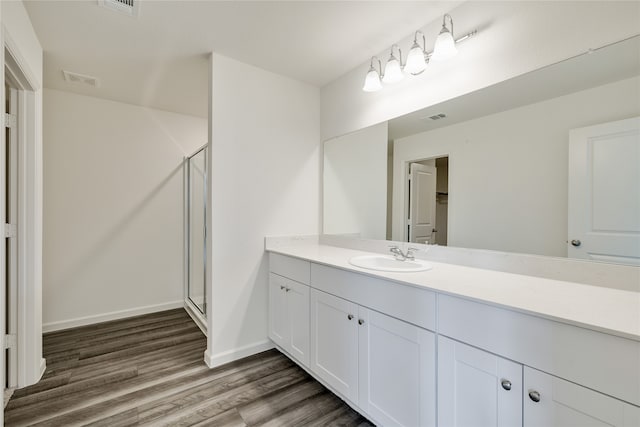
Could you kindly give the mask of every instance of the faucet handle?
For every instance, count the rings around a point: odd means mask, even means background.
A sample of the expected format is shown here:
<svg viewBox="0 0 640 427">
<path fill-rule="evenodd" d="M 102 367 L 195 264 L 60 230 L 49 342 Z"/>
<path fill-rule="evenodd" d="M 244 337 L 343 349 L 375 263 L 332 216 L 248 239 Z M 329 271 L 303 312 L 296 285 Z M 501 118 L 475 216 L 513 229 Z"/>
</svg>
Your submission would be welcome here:
<svg viewBox="0 0 640 427">
<path fill-rule="evenodd" d="M 408 247 L 406 251 L 406 258 L 410 259 L 411 260 L 415 259 L 414 252 L 418 251 L 421 249 L 414 247 Z"/>
<path fill-rule="evenodd" d="M 399 247 L 395 245 L 390 245 L 389 248 L 390 248 L 390 252 L 395 255 L 396 260 L 403 261 L 406 259 L 405 255 Z"/>
</svg>

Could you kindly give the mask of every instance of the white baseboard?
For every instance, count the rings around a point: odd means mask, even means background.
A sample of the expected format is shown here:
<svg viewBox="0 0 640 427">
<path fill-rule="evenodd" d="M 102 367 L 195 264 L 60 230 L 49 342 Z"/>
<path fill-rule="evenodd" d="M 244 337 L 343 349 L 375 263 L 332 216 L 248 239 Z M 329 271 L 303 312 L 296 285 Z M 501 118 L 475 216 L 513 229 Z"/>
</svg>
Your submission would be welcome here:
<svg viewBox="0 0 640 427">
<path fill-rule="evenodd" d="M 184 307 L 184 301 L 180 300 L 161 304 L 152 305 L 117 311 L 94 315 L 47 323 L 43 324 L 42 331 L 44 333 L 62 330 L 82 326 L 130 317 L 161 311 Z"/>
<path fill-rule="evenodd" d="M 266 340 L 261 342 L 255 343 L 221 353 L 213 355 L 210 354 L 208 350 L 205 352 L 204 359 L 205 362 L 210 369 L 248 356 L 275 348 L 273 342 L 269 340 Z"/>
<path fill-rule="evenodd" d="M 38 377 L 38 381 L 41 379 L 45 372 L 46 368 L 46 360 L 45 358 L 41 358 L 40 367 L 40 372 Z"/>
</svg>

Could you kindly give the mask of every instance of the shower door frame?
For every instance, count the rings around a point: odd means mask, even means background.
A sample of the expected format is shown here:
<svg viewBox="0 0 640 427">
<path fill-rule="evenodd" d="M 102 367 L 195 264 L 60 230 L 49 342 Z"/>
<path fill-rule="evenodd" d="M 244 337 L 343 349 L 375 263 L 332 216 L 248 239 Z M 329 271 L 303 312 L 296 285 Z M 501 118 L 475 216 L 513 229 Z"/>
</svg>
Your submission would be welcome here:
<svg viewBox="0 0 640 427">
<path fill-rule="evenodd" d="M 206 314 L 206 265 L 207 250 L 206 246 L 208 235 L 206 220 L 208 206 L 206 198 L 208 166 L 206 152 L 210 144 L 207 143 L 188 156 L 184 157 L 184 244 L 184 300 L 185 308 L 190 315 L 205 334 L 207 329 Z M 203 277 L 203 284 L 204 296 L 203 309 L 191 300 L 189 292 L 191 276 L 190 262 L 191 256 L 191 159 L 204 151 L 205 153 L 205 165 L 203 189 L 204 201 L 204 234 L 203 257 L 205 273 Z"/>
</svg>

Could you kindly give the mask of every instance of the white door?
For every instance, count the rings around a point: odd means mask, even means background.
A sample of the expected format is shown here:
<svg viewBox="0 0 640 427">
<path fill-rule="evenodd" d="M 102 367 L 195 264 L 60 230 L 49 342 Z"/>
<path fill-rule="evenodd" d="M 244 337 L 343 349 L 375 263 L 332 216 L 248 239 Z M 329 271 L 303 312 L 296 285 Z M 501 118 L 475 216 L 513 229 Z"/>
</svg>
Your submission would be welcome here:
<svg viewBox="0 0 640 427">
<path fill-rule="evenodd" d="M 309 325 L 309 320 L 310 316 L 309 309 L 309 287 L 294 281 L 288 280 L 285 291 L 287 298 L 287 315 L 288 313 L 289 339 L 287 349 L 293 357 L 305 366 L 309 365 L 309 336 L 310 332 Z"/>
<path fill-rule="evenodd" d="M 358 306 L 353 303 L 317 290 L 311 289 L 311 340 L 310 367 L 313 372 L 325 381 L 339 393 L 354 403 L 358 403 L 358 324 L 356 318 L 358 314 Z"/>
<path fill-rule="evenodd" d="M 579 258 L 640 265 L 640 118 L 633 118 L 572 130 L 570 134 L 569 155 L 568 256 L 572 258 Z"/>
<path fill-rule="evenodd" d="M 441 336 L 438 336 L 438 427 L 467 427 L 474 426 L 483 427 L 504 426 L 513 427 L 522 425 L 522 365 Z"/>
<path fill-rule="evenodd" d="M 435 362 L 435 334 L 391 317 L 360 307 L 358 320 L 359 328 L 359 406 L 377 422 L 385 426 L 423 427 L 435 426 L 436 393 Z"/>
<path fill-rule="evenodd" d="M 550 375 L 530 368 L 525 367 L 524 374 L 524 427 L 594 427 L 598 426 L 631 427 L 640 426 L 640 408 Z"/>
<path fill-rule="evenodd" d="M 435 229 L 436 219 L 436 193 L 437 171 L 435 166 L 428 166 L 416 163 L 410 164 L 409 184 L 409 200 L 408 237 L 407 241 L 417 243 L 424 243 L 428 244 L 433 243 L 433 233 Z"/>
<path fill-rule="evenodd" d="M 270 272 L 269 279 L 269 336 L 275 343 L 285 349 L 289 339 L 289 334 L 287 306 L 287 300 L 285 278 Z"/>
</svg>

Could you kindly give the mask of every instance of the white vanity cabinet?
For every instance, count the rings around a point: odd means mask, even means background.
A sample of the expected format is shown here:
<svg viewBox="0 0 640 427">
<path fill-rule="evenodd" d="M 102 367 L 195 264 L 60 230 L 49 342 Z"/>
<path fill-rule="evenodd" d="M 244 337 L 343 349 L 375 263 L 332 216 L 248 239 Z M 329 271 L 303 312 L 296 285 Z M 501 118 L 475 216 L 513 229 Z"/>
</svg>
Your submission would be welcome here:
<svg viewBox="0 0 640 427">
<path fill-rule="evenodd" d="M 435 334 L 429 331 L 372 310 L 360 306 L 359 313 L 359 358 L 359 406 L 375 420 L 385 426 L 435 426 L 436 392 L 436 349 Z"/>
<path fill-rule="evenodd" d="M 309 286 L 293 279 L 309 282 L 309 262 L 282 256 L 275 254 L 271 255 L 269 282 L 269 338 L 284 350 L 306 367 L 309 363 L 309 338 L 310 334 L 309 325 Z M 306 268 L 306 278 L 304 274 Z"/>
<path fill-rule="evenodd" d="M 420 286 L 412 286 L 382 277 L 271 253 L 269 336 L 276 344 L 321 381 L 377 425 L 415 427 L 436 426 L 512 426 L 533 427 L 640 426 L 640 345 L 638 341 L 546 318 L 541 314 L 521 312 L 508 306 L 493 305 L 460 295 L 454 295 Z"/>
<path fill-rule="evenodd" d="M 348 399 L 357 403 L 358 399 L 358 305 L 332 295 L 312 289 L 311 294 L 311 346 L 310 369 L 334 389 Z"/>
<path fill-rule="evenodd" d="M 524 367 L 524 427 L 543 427 L 554 426 L 571 427 L 594 426 L 635 427 L 640 426 L 640 408 L 586 388 L 531 368 Z"/>
<path fill-rule="evenodd" d="M 271 273 L 269 281 L 270 314 L 269 327 L 269 337 L 276 343 L 305 366 L 309 364 L 309 287 L 281 276 Z"/>
<path fill-rule="evenodd" d="M 438 427 L 483 426 L 511 427 L 522 425 L 522 365 L 439 335 L 438 340 Z"/>
<path fill-rule="evenodd" d="M 355 404 L 372 419 L 384 426 L 435 426 L 435 335 L 431 332 L 327 293 L 311 289 L 311 370 L 334 389 Z"/>
</svg>

